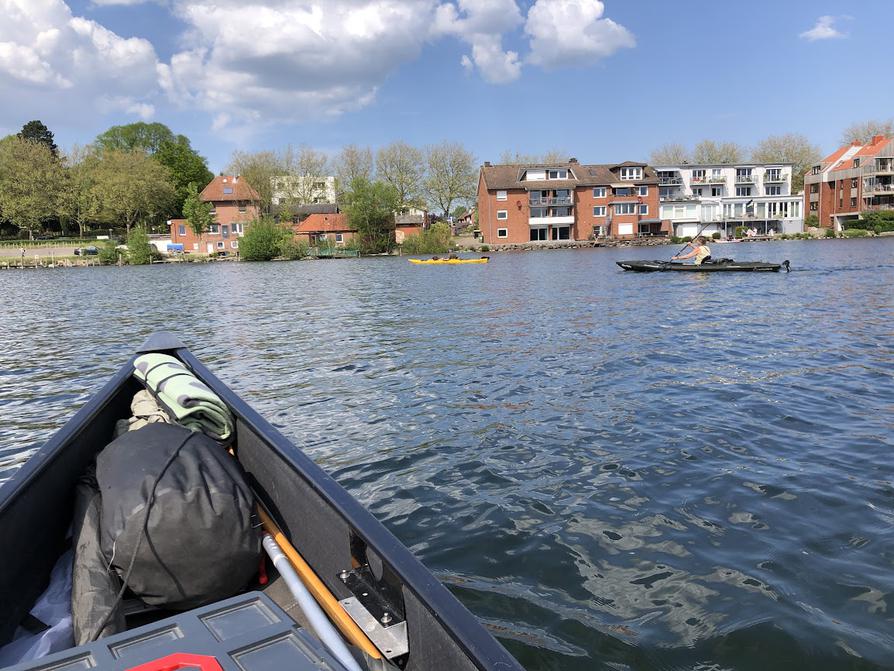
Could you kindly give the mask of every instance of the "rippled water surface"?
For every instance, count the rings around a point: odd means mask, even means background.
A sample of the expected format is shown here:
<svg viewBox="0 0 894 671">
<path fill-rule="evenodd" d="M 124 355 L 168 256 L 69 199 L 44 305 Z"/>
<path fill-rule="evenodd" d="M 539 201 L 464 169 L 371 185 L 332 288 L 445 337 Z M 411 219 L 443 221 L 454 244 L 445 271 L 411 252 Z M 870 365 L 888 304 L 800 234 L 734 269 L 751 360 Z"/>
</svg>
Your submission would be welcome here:
<svg viewBox="0 0 894 671">
<path fill-rule="evenodd" d="M 398 258 L 270 264 L 228 264 L 0 272 L 0 481 L 86 401 L 150 332 L 172 329 L 225 381 L 329 471 L 425 562 L 529 669 L 893 669 L 894 663 L 894 239 L 729 245 L 722 251 L 741 260 L 791 258 L 793 271 L 787 274 L 630 274 L 614 265 L 617 258 L 668 258 L 673 249 L 553 251 L 495 255 L 487 266 L 415 267 Z"/>
</svg>

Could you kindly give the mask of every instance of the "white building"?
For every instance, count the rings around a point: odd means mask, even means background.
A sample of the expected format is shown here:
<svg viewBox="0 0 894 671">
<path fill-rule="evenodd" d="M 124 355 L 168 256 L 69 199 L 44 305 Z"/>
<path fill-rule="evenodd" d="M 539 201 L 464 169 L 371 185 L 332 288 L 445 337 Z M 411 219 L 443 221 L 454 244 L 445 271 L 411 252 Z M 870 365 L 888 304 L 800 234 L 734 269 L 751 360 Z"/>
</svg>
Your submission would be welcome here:
<svg viewBox="0 0 894 671">
<path fill-rule="evenodd" d="M 272 204 L 277 205 L 288 202 L 294 205 L 306 205 L 322 203 L 336 203 L 335 176 L 290 175 L 271 177 L 272 195 Z"/>
<path fill-rule="evenodd" d="M 659 181 L 660 219 L 671 221 L 673 234 L 679 236 L 695 236 L 699 231 L 708 236 L 718 231 L 723 237 L 731 237 L 738 226 L 756 229 L 761 236 L 772 231 L 779 234 L 803 231 L 803 196 L 792 193 L 791 185 L 793 164 L 753 164 L 745 163 L 732 165 L 696 165 L 692 164 L 655 166 Z"/>
</svg>

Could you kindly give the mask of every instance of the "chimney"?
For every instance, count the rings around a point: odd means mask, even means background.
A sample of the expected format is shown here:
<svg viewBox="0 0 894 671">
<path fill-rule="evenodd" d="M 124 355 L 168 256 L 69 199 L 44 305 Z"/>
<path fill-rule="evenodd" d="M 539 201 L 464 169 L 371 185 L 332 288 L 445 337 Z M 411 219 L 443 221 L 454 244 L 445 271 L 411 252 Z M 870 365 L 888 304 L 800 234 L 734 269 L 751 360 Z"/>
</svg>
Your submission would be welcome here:
<svg viewBox="0 0 894 671">
<path fill-rule="evenodd" d="M 239 176 L 240 175 L 235 175 L 233 178 L 233 182 L 234 184 L 238 182 Z"/>
<path fill-rule="evenodd" d="M 578 164 L 578 159 L 574 157 L 570 157 L 572 158 L 569 158 L 569 163 L 572 164 Z"/>
<path fill-rule="evenodd" d="M 484 167 L 492 167 L 492 166 L 491 162 L 487 161 L 484 162 Z"/>
<path fill-rule="evenodd" d="M 874 135 L 872 139 L 870 144 L 874 145 L 879 143 L 885 140 L 885 136 L 881 135 Z"/>
</svg>

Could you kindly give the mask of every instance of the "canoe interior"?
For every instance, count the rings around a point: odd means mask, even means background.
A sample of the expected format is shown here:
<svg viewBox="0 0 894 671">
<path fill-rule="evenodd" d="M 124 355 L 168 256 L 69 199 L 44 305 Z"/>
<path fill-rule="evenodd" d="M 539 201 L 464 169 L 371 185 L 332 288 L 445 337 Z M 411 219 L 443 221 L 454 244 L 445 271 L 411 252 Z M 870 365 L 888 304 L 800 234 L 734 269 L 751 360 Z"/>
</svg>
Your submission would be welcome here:
<svg viewBox="0 0 894 671">
<path fill-rule="evenodd" d="M 379 585 L 398 600 L 406 616 L 410 652 L 405 669 L 521 669 L 517 662 L 419 561 L 358 502 L 207 370 L 186 348 L 171 350 L 227 403 L 236 418 L 236 454 L 257 493 L 290 540 L 338 600 L 352 595 L 339 577 L 340 572 L 368 564 Z M 141 386 L 131 375 L 132 359 L 0 489 L 0 545 L 3 549 L 3 569 L 0 573 L 0 589 L 4 607 L 0 611 L 0 646 L 9 641 L 19 623 L 47 585 L 51 569 L 65 547 L 72 510 L 75 483 L 99 451 L 111 441 L 116 420 L 130 416 L 130 401 Z"/>
</svg>

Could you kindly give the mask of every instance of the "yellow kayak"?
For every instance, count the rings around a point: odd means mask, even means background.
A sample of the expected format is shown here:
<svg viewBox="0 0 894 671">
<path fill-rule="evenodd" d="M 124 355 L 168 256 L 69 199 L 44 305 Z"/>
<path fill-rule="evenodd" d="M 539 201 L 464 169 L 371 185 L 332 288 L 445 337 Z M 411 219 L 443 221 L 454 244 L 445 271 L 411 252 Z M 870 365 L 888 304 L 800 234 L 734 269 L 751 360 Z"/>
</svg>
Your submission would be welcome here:
<svg viewBox="0 0 894 671">
<path fill-rule="evenodd" d="M 409 259 L 410 263 L 417 264 L 440 265 L 480 264 L 488 263 L 489 257 L 482 257 L 475 259 Z"/>
</svg>

